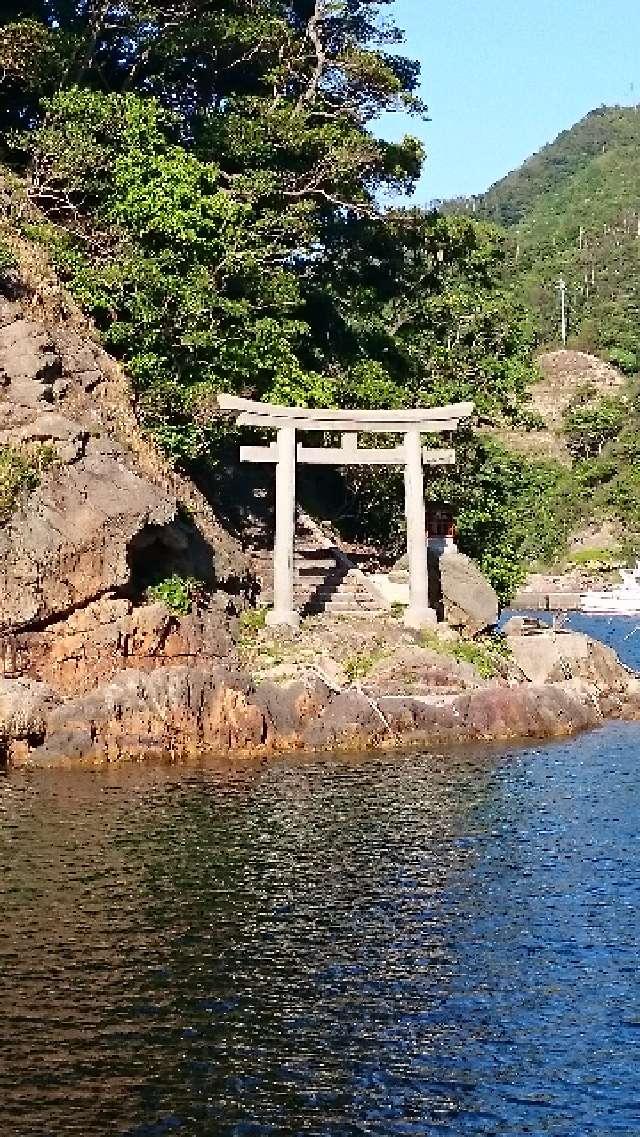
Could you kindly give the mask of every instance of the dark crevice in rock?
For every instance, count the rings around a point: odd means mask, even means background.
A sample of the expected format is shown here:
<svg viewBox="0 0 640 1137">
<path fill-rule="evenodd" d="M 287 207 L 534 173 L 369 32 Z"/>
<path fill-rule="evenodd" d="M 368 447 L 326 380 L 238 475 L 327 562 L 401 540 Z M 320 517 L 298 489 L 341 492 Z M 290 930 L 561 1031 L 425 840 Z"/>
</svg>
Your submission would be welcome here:
<svg viewBox="0 0 640 1137">
<path fill-rule="evenodd" d="M 109 588 L 93 594 L 64 609 L 59 610 L 52 614 L 39 620 L 34 620 L 18 625 L 13 626 L 11 636 L 26 635 L 32 633 L 36 634 L 49 630 L 57 625 L 63 624 L 76 614 L 85 610 L 98 601 L 110 597 L 115 599 L 124 597 L 126 590 Z M 0 642 L 9 638 L 0 634 Z"/>
<path fill-rule="evenodd" d="M 164 526 L 148 525 L 130 541 L 127 552 L 127 560 L 130 572 L 129 596 L 134 599 L 143 595 L 148 588 L 159 583 L 173 575 L 190 576 L 212 587 L 215 581 L 214 564 L 214 551 L 194 526 L 188 526 L 179 520 Z"/>
</svg>

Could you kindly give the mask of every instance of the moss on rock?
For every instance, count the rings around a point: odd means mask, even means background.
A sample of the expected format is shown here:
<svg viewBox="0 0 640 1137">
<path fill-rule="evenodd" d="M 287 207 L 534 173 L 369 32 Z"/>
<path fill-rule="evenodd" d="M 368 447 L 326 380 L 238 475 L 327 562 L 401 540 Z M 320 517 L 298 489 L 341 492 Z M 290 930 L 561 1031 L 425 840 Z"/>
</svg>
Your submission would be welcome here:
<svg viewBox="0 0 640 1137">
<path fill-rule="evenodd" d="M 0 524 L 5 523 L 18 506 L 23 494 L 38 487 L 43 470 L 53 461 L 53 452 L 51 447 L 41 446 L 29 449 L 4 445 L 0 445 Z"/>
</svg>

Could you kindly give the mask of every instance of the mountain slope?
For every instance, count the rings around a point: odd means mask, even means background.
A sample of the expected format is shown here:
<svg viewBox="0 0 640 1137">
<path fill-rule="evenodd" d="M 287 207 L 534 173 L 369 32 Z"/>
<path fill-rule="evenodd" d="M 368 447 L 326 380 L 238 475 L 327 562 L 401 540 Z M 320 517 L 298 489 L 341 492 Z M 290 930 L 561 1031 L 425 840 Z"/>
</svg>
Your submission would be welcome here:
<svg viewBox="0 0 640 1137">
<path fill-rule="evenodd" d="M 507 448 L 533 458 L 544 453 L 566 467 L 549 494 L 547 507 L 559 522 L 557 554 L 561 557 L 564 541 L 582 533 L 609 534 L 607 541 L 632 553 L 640 548 L 640 391 L 637 380 L 640 369 L 640 108 L 602 108 L 594 111 L 476 199 L 448 203 L 446 211 L 467 212 L 502 225 L 510 236 L 510 259 L 506 267 L 509 285 L 534 315 L 541 352 L 539 363 L 542 379 L 532 390 L 532 404 L 547 427 L 529 434 L 503 430 L 499 438 Z M 561 332 L 558 280 L 562 277 L 567 285 L 568 351 L 559 351 Z"/>
<path fill-rule="evenodd" d="M 560 329 L 559 297 L 556 285 L 561 276 L 567 283 L 570 346 L 604 355 L 632 373 L 640 368 L 640 107 L 597 109 L 494 186 L 472 204 L 475 214 L 503 224 L 512 233 L 512 270 L 521 296 L 537 315 L 541 341 L 551 344 L 558 341 Z"/>
</svg>

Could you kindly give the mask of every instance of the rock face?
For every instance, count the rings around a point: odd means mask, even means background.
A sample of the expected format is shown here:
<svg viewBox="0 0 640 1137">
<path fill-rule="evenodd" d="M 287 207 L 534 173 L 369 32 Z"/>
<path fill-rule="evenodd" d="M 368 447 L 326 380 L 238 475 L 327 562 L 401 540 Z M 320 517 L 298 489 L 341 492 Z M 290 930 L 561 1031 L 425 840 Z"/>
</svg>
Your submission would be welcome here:
<svg viewBox="0 0 640 1137">
<path fill-rule="evenodd" d="M 450 625 L 472 636 L 498 624 L 499 602 L 497 594 L 474 562 L 464 554 L 447 551 L 438 556 L 430 550 L 430 574 L 437 576 L 436 588 L 439 594 L 436 599 L 442 604 L 445 618 Z"/>
<path fill-rule="evenodd" d="M 451 696 L 383 696 L 376 700 L 357 687 L 337 693 L 320 679 L 281 686 L 267 682 L 255 686 L 248 676 L 220 665 L 207 668 L 178 666 L 161 667 L 151 672 L 132 670 L 118 673 L 113 681 L 74 699 L 59 701 L 46 685 L 6 680 L 0 691 L 0 744 L 13 764 L 49 765 L 78 759 L 96 761 L 155 756 L 195 757 L 207 752 L 238 757 L 264 756 L 277 751 L 318 748 L 359 750 L 413 744 L 448 747 L 471 742 L 566 736 L 599 723 L 603 714 L 590 684 L 579 681 L 556 684 L 489 687 Z"/>
<path fill-rule="evenodd" d="M 601 643 L 590 639 L 585 634 L 547 629 L 534 634 L 524 635 L 518 634 L 516 626 L 513 634 L 506 634 L 513 661 L 521 671 L 524 678 L 533 683 L 554 683 L 570 680 L 581 680 L 591 684 L 604 696 L 622 695 L 629 689 L 630 674 L 621 664 L 615 652 Z M 512 626 L 516 625 L 516 620 L 510 622 Z"/>
<path fill-rule="evenodd" d="M 0 532 L 0 633 L 46 622 L 114 589 L 122 588 L 131 578 L 131 546 L 141 535 L 169 529 L 176 519 L 176 498 L 136 469 L 132 455 L 107 432 L 99 414 L 99 403 L 87 395 L 106 380 L 100 371 L 97 349 L 65 339 L 66 353 L 59 351 L 46 327 L 21 317 L 17 304 L 0 301 L 0 443 L 15 445 L 48 444 L 54 457 L 37 490 L 29 495 Z"/>
<path fill-rule="evenodd" d="M 366 677 L 365 682 L 366 689 L 377 695 L 396 695 L 411 694 L 424 695 L 436 693 L 448 694 L 455 693 L 478 687 L 479 683 L 478 674 L 473 666 L 419 645 L 404 647 L 376 663 Z"/>
<path fill-rule="evenodd" d="M 175 571 L 214 583 L 219 570 L 215 523 L 209 525 L 206 536 L 178 509 L 176 482 L 137 434 L 124 389 L 113 391 L 113 365 L 96 344 L 60 322 L 49 327 L 25 314 L 28 304 L 0 298 L 0 445 L 27 450 L 45 445 L 50 458 L 36 489 L 25 495 L 0 531 L 0 675 L 19 682 L 11 689 L 13 701 L 23 699 L 27 722 L 34 699 L 46 688 L 54 698 L 82 694 L 132 668 L 148 671 L 174 663 L 183 665 L 224 658 L 233 664 L 235 657 L 227 613 L 231 596 L 223 591 L 215 592 L 209 606 L 188 617 L 174 617 L 165 607 L 144 602 L 146 585 Z M 224 542 L 223 570 L 241 578 L 245 566 L 240 555 L 234 565 L 229 540 Z M 3 711 L 6 721 L 16 723 L 15 714 Z"/>
<path fill-rule="evenodd" d="M 83 455 L 70 466 L 48 470 L 39 487 L 0 532 L 0 594 L 2 598 L 0 632 L 43 622 L 127 584 L 131 574 L 129 556 L 133 541 L 150 528 L 161 531 L 175 519 L 176 503 L 146 480 L 125 466 L 120 456 L 89 446 Z"/>
<path fill-rule="evenodd" d="M 49 718 L 61 701 L 55 695 L 45 684 L 20 680 L 12 680 L 0 679 L 0 756 L 6 760 L 10 751 L 17 755 L 22 752 L 28 753 L 31 746 L 38 746 L 46 736 Z"/>
<path fill-rule="evenodd" d="M 68 617 L 38 631 L 19 634 L 12 637 L 13 669 L 25 677 L 47 683 L 58 695 L 67 697 L 87 692 L 100 684 L 111 681 L 121 671 L 131 669 L 150 671 L 172 664 L 201 666 L 225 660 L 229 666 L 238 663 L 224 601 L 180 617 L 159 603 L 135 605 L 129 600 L 107 596 L 78 609 Z"/>
</svg>

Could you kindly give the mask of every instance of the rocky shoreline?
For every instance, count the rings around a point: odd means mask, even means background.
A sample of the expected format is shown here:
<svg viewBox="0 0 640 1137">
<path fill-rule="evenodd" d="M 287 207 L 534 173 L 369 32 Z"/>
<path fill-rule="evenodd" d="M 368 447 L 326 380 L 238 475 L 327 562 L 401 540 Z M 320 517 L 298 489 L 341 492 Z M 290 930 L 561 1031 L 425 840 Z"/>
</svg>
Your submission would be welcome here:
<svg viewBox="0 0 640 1137">
<path fill-rule="evenodd" d="M 38 475 L 9 500 L 8 512 L 0 520 L 0 764 L 18 766 L 161 756 L 190 757 L 207 752 L 239 759 L 294 750 L 362 750 L 419 745 L 438 747 L 536 737 L 561 737 L 596 725 L 608 716 L 640 718 L 639 683 L 608 649 L 583 637 L 547 631 L 529 635 L 516 622 L 501 643 L 466 639 L 445 627 L 427 638 L 408 632 L 394 615 L 306 619 L 298 633 L 270 633 L 251 606 L 251 567 L 239 541 L 222 526 L 196 488 L 169 470 L 138 430 L 125 378 L 74 317 L 39 309 L 36 297 L 17 286 L 15 295 L 0 301 L 0 446 L 8 471 L 36 455 Z M 194 578 L 202 585 L 183 609 L 153 585 Z"/>
<path fill-rule="evenodd" d="M 0 680 L 0 750 L 6 764 L 36 766 L 163 757 L 193 758 L 206 753 L 238 760 L 293 751 L 330 750 L 359 751 L 420 746 L 446 748 L 470 743 L 565 737 L 600 724 L 608 717 L 640 719 L 640 683 L 605 646 L 578 634 L 541 633 L 537 643 L 523 650 L 515 635 L 509 636 L 511 662 L 505 664 L 505 674 L 483 679 L 475 667 L 418 644 L 408 645 L 403 629 L 400 642 L 380 658 L 366 676 L 343 684 L 325 670 L 323 660 L 274 665 L 271 676 L 252 674 L 219 658 L 205 663 L 194 656 L 138 656 L 137 665 L 117 672 L 106 682 L 77 695 L 64 695 L 42 680 L 20 678 Z M 344 636 L 346 621 L 337 621 L 332 634 Z M 187 630 L 176 627 L 173 633 L 175 646 Z M 527 659 L 533 664 L 534 682 L 525 674 Z M 516 662 L 520 654 L 525 669 Z"/>
</svg>

